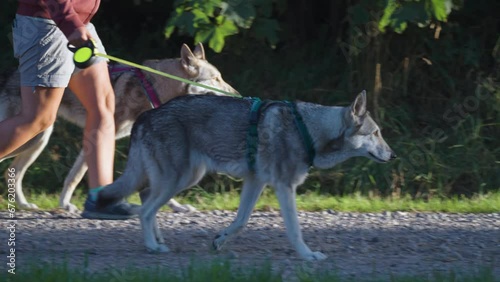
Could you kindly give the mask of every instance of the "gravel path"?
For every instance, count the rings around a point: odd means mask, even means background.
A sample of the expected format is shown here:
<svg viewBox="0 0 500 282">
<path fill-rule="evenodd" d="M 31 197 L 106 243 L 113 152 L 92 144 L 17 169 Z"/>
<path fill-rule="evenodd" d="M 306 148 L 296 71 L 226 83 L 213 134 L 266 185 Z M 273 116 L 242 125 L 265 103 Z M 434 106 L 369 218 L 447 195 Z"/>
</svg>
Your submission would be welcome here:
<svg viewBox="0 0 500 282">
<path fill-rule="evenodd" d="M 302 267 L 315 271 L 335 270 L 339 274 L 354 277 L 370 277 L 392 273 L 403 274 L 425 274 L 431 271 L 471 271 L 483 267 L 493 267 L 494 274 L 500 278 L 500 213 L 490 214 L 456 214 L 395 212 L 375 213 L 343 213 L 331 211 L 319 212 L 300 212 L 300 219 L 305 240 L 313 250 L 319 250 L 328 255 L 328 259 L 320 262 L 308 263 L 298 259 L 287 239 L 279 212 L 254 212 L 246 229 L 232 241 L 228 242 L 222 252 L 217 253 L 210 251 L 211 241 L 217 231 L 228 225 L 235 216 L 235 212 L 218 211 L 183 214 L 161 212 L 157 219 L 166 238 L 166 242 L 172 251 L 166 254 L 150 254 L 145 251 L 139 220 L 113 221 L 99 221 L 82 219 L 77 215 L 59 211 L 49 212 L 18 211 L 16 215 L 16 266 L 20 267 L 32 260 L 49 262 L 67 260 L 71 266 L 82 267 L 86 252 L 91 271 L 100 271 L 111 268 L 165 266 L 178 269 L 194 258 L 204 261 L 210 261 L 216 258 L 229 258 L 234 265 L 260 264 L 267 259 L 289 280 L 295 268 Z M 8 229 L 2 227 L 0 255 L 5 259 L 8 249 L 7 245 Z M 8 218 L 7 212 L 0 212 L 0 219 L 4 224 Z"/>
</svg>

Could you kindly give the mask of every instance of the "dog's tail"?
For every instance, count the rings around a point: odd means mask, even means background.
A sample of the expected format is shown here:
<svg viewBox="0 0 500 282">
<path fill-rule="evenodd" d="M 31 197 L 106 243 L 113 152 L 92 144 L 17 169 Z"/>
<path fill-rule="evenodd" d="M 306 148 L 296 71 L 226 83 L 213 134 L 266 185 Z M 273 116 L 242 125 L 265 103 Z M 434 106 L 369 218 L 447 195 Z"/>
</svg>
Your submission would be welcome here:
<svg viewBox="0 0 500 282">
<path fill-rule="evenodd" d="M 143 163 L 139 149 L 132 145 L 130 148 L 128 160 L 123 174 L 111 184 L 107 186 L 98 193 L 97 207 L 98 209 L 111 204 L 119 202 L 144 186 L 146 182 L 144 169 L 143 168 Z"/>
</svg>

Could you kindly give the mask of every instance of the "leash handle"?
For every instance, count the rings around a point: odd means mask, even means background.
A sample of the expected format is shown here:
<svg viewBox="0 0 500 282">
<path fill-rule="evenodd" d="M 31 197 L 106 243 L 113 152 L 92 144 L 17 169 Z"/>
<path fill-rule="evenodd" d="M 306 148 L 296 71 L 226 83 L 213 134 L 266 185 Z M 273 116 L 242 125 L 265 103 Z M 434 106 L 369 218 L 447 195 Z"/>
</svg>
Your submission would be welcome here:
<svg viewBox="0 0 500 282">
<path fill-rule="evenodd" d="M 73 60 L 75 64 L 78 68 L 83 69 L 88 67 L 94 63 L 95 59 L 96 51 L 95 42 L 91 39 L 87 40 L 82 46 L 78 47 L 73 46 L 73 45 L 68 42 L 67 47 L 70 51 L 74 53 L 73 58 Z"/>
</svg>

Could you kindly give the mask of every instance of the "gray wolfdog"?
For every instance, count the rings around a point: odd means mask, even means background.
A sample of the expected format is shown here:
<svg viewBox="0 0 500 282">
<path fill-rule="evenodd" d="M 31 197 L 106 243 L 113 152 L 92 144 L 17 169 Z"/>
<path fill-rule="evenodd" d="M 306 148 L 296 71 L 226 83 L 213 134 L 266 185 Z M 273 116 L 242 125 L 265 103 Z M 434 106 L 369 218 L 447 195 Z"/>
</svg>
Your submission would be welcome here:
<svg viewBox="0 0 500 282">
<path fill-rule="evenodd" d="M 265 185 L 273 186 L 277 195 L 289 240 L 301 257 L 307 260 L 320 260 L 326 258 L 324 254 L 312 251 L 303 241 L 296 210 L 295 195 L 297 186 L 303 183 L 310 167 L 329 168 L 352 157 L 361 156 L 383 163 L 395 158 L 395 154 L 383 139 L 379 128 L 366 110 L 366 95 L 364 90 L 349 107 L 332 107 L 303 102 L 292 103 L 263 101 L 259 111 L 255 116 L 254 103 L 249 99 L 208 95 L 177 97 L 158 109 L 145 112 L 137 120 L 133 127 L 127 164 L 123 175 L 100 192 L 98 198 L 98 208 L 127 196 L 138 190 L 145 189 L 140 217 L 146 248 L 154 252 L 167 252 L 168 250 L 156 221 L 156 214 L 159 208 L 179 192 L 198 183 L 207 172 L 220 172 L 244 179 L 237 216 L 230 226 L 218 233 L 213 242 L 213 247 L 217 250 L 246 225 L 255 204 Z M 257 135 L 248 134 L 254 124 Z M 251 143 L 255 145 L 252 158 Z M 254 137 L 258 142 L 250 142 Z"/>
<path fill-rule="evenodd" d="M 110 70 L 112 82 L 116 97 L 115 122 L 117 139 L 128 136 L 134 122 L 141 113 L 152 108 L 144 89 L 155 95 L 158 103 L 163 103 L 178 96 L 189 94 L 200 94 L 207 93 L 206 89 L 144 72 L 138 73 L 136 69 L 120 65 L 114 65 Z M 238 92 L 223 80 L 220 71 L 206 60 L 205 54 L 202 44 L 198 44 L 192 52 L 187 45 L 183 45 L 180 53 L 182 57 L 175 59 L 151 60 L 144 61 L 144 65 L 171 74 L 236 94 Z M 22 190 L 22 179 L 29 166 L 34 162 L 47 144 L 53 130 L 51 126 L 6 158 L 15 157 L 10 167 L 16 169 L 16 196 L 17 204 L 22 208 L 37 208 L 37 206 L 27 201 Z M 6 83 L 4 88 L 0 93 L 0 121 L 18 113 L 21 107 L 21 98 L 19 90 L 19 74 L 17 71 Z M 82 150 L 65 181 L 63 190 L 60 197 L 60 207 L 73 212 L 78 210 L 70 201 L 74 190 L 83 177 L 87 169 Z M 75 96 L 68 89 L 64 96 L 57 115 L 81 127 L 84 126 L 86 113 L 84 108 Z M 180 205 L 173 199 L 168 205 L 176 211 L 188 211 L 193 207 Z"/>
</svg>

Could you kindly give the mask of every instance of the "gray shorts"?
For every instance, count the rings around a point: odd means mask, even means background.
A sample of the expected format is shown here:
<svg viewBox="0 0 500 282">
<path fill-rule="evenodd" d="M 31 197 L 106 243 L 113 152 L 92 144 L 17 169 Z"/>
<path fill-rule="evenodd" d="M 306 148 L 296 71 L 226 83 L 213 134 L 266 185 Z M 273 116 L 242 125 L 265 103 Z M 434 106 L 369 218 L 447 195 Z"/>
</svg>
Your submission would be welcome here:
<svg viewBox="0 0 500 282">
<path fill-rule="evenodd" d="M 68 42 L 66 37 L 56 25 L 53 20 L 33 17 L 24 16 L 16 14 L 12 27 L 14 56 L 19 59 L 19 68 L 21 80 L 21 86 L 62 87 L 67 87 L 72 75 L 81 69 L 76 68 L 73 62 L 73 54 L 67 47 Z M 90 22 L 86 27 L 95 41 L 99 52 L 105 54 L 105 50 L 101 42 L 93 25 Z M 98 56 L 96 62 L 106 61 L 106 59 Z"/>
</svg>

